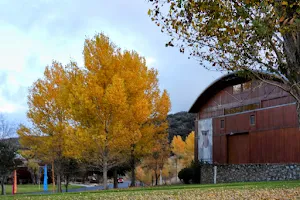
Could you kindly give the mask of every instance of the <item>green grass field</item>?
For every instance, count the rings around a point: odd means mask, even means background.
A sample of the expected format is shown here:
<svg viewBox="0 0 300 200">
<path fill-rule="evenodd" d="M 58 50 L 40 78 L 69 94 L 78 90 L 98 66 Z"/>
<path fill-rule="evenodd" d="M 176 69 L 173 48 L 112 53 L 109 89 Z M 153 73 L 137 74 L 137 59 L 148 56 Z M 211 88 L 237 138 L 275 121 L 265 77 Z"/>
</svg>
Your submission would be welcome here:
<svg viewBox="0 0 300 200">
<path fill-rule="evenodd" d="M 28 193 L 33 192 L 42 192 L 43 190 L 43 185 L 40 185 L 40 188 L 39 185 L 25 184 L 23 185 L 18 185 L 17 188 L 17 193 L 20 194 Z M 12 185 L 6 185 L 6 194 L 10 195 L 11 193 L 12 195 Z M 80 187 L 80 186 L 69 185 L 68 188 L 69 189 L 81 188 Z M 52 185 L 49 185 L 48 188 L 50 192 L 52 189 Z M 66 186 L 62 185 L 62 189 L 65 189 L 65 187 Z"/>
<path fill-rule="evenodd" d="M 116 189 L 112 190 L 91 192 L 73 193 L 67 193 L 47 195 L 20 195 L 1 197 L 1 199 L 6 200 L 14 199 L 17 200 L 40 200 L 44 199 L 63 200 L 82 200 L 89 199 L 93 200 L 100 199 L 120 199 L 124 200 L 131 199 L 183 199 L 256 199 L 300 199 L 300 181 L 278 181 L 276 182 L 266 182 L 221 184 L 211 185 L 212 184 L 202 185 L 179 185 L 155 187 L 120 189 Z"/>
</svg>

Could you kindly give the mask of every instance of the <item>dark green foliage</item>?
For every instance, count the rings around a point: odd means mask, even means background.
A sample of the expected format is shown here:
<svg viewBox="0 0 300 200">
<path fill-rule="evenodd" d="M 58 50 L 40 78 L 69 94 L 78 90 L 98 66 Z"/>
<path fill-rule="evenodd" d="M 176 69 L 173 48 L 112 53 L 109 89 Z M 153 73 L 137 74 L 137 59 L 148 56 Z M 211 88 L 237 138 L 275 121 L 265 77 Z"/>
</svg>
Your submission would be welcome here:
<svg viewBox="0 0 300 200">
<path fill-rule="evenodd" d="M 75 177 L 80 174 L 79 173 L 78 168 L 79 170 L 79 165 L 78 161 L 72 158 L 63 158 L 62 163 L 62 170 L 63 176 L 65 180 L 65 188 L 67 193 L 68 191 L 68 187 L 70 180 L 73 177 Z"/>
<path fill-rule="evenodd" d="M 14 159 L 15 159 L 17 152 L 17 148 L 14 147 L 16 146 L 9 145 L 11 144 L 6 142 L 0 141 L 0 173 L 1 175 L 10 173 L 14 168 L 15 167 L 15 163 Z"/>
<path fill-rule="evenodd" d="M 194 172 L 194 177 L 193 175 L 192 182 L 195 183 L 200 183 L 200 175 L 201 167 L 202 163 L 198 162 L 192 161 L 190 167 Z"/>
<path fill-rule="evenodd" d="M 119 174 L 121 176 L 125 176 L 125 173 L 131 170 L 130 163 L 126 162 L 128 163 L 122 163 L 124 164 L 111 168 L 108 172 L 108 177 L 113 178 L 114 182 L 113 186 L 115 187 L 113 188 L 118 188 L 118 178 Z"/>
<path fill-rule="evenodd" d="M 168 115 L 167 120 L 168 118 L 169 126 L 169 133 L 168 138 L 169 142 L 171 142 L 174 136 L 179 135 L 185 140 L 186 136 L 192 131 L 194 131 L 194 120 L 196 116 L 196 115 L 191 113 L 185 112 L 179 112 L 177 113 Z"/>
<path fill-rule="evenodd" d="M 194 170 L 191 168 L 183 168 L 178 174 L 179 179 L 185 183 L 186 184 L 190 184 L 194 176 Z"/>
<path fill-rule="evenodd" d="M 20 162 L 17 160 L 16 159 L 17 153 L 17 149 L 16 145 L 14 145 L 6 140 L 0 140 L 0 179 L 2 191 L 1 194 L 4 195 L 5 193 L 4 183 L 5 183 L 7 178 L 12 172 Z"/>
<path fill-rule="evenodd" d="M 119 166 L 113 167 L 112 169 L 108 170 L 108 177 L 111 178 L 113 177 L 113 174 L 114 170 L 117 170 L 117 174 L 123 176 L 125 176 L 126 172 L 130 171 L 131 169 L 129 165 L 129 163 L 125 163 Z"/>
<path fill-rule="evenodd" d="M 183 169 L 178 173 L 178 177 L 186 184 L 192 183 L 197 184 L 201 183 L 200 182 L 200 176 L 201 166 L 205 163 L 192 161 L 189 167 Z"/>
</svg>

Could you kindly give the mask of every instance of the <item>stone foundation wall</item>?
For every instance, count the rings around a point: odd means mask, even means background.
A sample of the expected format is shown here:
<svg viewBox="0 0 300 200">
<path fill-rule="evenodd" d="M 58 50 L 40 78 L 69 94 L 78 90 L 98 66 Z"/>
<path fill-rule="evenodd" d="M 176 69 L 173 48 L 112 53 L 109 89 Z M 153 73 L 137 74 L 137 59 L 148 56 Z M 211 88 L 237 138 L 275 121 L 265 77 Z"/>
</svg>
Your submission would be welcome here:
<svg viewBox="0 0 300 200">
<path fill-rule="evenodd" d="M 217 166 L 217 176 L 216 183 L 242 182 L 268 181 L 285 180 L 300 180 L 300 164 L 251 164 L 233 165 L 235 164 L 228 165 L 212 165 L 206 164 L 201 167 L 201 183 L 207 184 L 208 183 L 213 183 L 214 179 L 214 171 L 213 166 Z"/>
</svg>

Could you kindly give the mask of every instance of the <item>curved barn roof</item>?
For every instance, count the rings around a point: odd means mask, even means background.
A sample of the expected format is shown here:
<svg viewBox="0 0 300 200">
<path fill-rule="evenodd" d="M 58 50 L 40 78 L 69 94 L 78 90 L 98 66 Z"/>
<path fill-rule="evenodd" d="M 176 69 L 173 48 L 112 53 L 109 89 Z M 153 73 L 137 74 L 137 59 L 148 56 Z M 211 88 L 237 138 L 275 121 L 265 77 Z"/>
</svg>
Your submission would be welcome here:
<svg viewBox="0 0 300 200">
<path fill-rule="evenodd" d="M 198 97 L 189 110 L 189 113 L 195 113 L 199 112 L 200 108 L 211 98 L 216 94 L 226 88 L 226 87 L 234 85 L 248 81 L 245 77 L 238 76 L 238 74 L 236 73 L 230 73 L 228 74 L 223 76 L 216 80 L 207 87 Z"/>
</svg>

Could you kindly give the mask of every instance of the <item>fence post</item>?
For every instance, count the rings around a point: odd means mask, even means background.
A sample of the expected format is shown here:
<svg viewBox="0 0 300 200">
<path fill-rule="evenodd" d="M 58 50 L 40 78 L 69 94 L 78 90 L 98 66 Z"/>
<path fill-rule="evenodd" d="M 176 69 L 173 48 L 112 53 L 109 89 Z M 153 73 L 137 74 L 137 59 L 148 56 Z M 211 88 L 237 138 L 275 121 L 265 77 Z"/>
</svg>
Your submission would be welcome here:
<svg viewBox="0 0 300 200">
<path fill-rule="evenodd" d="M 214 166 L 214 184 L 216 184 L 217 174 L 217 166 Z"/>
</svg>

